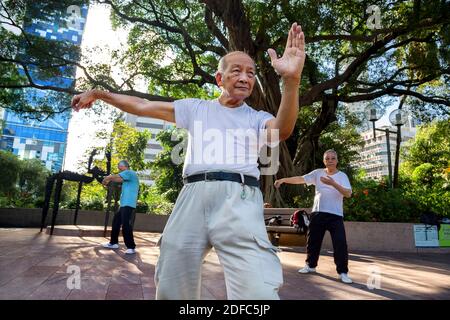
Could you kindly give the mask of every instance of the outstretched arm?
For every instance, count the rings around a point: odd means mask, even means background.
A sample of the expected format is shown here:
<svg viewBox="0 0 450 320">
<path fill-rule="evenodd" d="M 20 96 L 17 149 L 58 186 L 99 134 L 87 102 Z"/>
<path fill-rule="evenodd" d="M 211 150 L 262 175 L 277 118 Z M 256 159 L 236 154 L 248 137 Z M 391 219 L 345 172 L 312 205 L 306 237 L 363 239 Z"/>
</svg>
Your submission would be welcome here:
<svg viewBox="0 0 450 320">
<path fill-rule="evenodd" d="M 280 106 L 276 118 L 268 121 L 266 127 L 270 132 L 270 129 L 279 130 L 279 136 L 280 140 L 285 140 L 291 135 L 295 125 L 299 109 L 299 95 L 298 91 L 306 56 L 305 51 L 305 38 L 301 28 L 297 23 L 293 23 L 288 36 L 285 50 L 281 58 L 277 58 L 276 52 L 272 49 L 267 50 L 271 59 L 272 65 L 277 73 L 281 76 L 283 83 L 283 91 Z"/>
<path fill-rule="evenodd" d="M 118 108 L 123 111 L 140 116 L 151 117 L 175 123 L 174 106 L 172 102 L 149 101 L 145 99 L 126 95 L 118 94 L 97 90 L 91 90 L 75 96 L 72 99 L 71 105 L 74 110 L 78 111 L 85 108 L 90 108 L 96 100 L 101 100 Z"/>
<path fill-rule="evenodd" d="M 303 176 L 295 176 L 293 177 L 283 178 L 275 181 L 274 184 L 275 187 L 278 188 L 284 183 L 293 184 L 305 184 L 306 182 Z"/>
</svg>

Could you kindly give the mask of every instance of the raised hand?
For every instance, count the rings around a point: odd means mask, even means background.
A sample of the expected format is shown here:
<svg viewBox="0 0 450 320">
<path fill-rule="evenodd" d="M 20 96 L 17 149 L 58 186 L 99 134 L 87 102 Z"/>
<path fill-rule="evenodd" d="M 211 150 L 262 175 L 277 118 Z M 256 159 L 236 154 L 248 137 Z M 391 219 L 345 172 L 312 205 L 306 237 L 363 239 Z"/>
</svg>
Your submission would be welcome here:
<svg viewBox="0 0 450 320">
<path fill-rule="evenodd" d="M 271 49 L 268 50 L 268 53 L 271 59 L 272 66 L 279 75 L 284 78 L 291 78 L 299 80 L 304 66 L 306 54 L 305 53 L 305 38 L 300 25 L 297 25 L 297 23 L 293 23 L 289 32 L 285 50 L 282 57 L 278 58 L 275 50 Z"/>
<path fill-rule="evenodd" d="M 96 99 L 95 93 L 92 89 L 91 91 L 87 91 L 83 93 L 76 95 L 72 98 L 71 105 L 71 106 L 75 111 L 79 111 L 81 109 L 86 108 L 90 108 L 97 98 Z"/>
</svg>

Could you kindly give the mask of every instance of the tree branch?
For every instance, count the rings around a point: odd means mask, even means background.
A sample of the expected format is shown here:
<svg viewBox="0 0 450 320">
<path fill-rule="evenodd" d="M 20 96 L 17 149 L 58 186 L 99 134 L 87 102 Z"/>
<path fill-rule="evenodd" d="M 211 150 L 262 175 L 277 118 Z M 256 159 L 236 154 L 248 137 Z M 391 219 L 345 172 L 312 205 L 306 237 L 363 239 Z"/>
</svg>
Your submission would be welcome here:
<svg viewBox="0 0 450 320">
<path fill-rule="evenodd" d="M 411 90 L 398 89 L 393 87 L 389 87 L 384 90 L 382 90 L 372 93 L 360 95 L 348 96 L 339 96 L 338 99 L 343 102 L 352 103 L 361 101 L 372 100 L 388 94 L 397 95 L 406 95 L 415 97 L 425 102 L 450 106 L 450 101 L 448 98 L 436 96 L 430 97 Z"/>
<path fill-rule="evenodd" d="M 226 50 L 229 50 L 229 43 L 228 39 L 227 39 L 216 25 L 214 22 L 211 9 L 207 6 L 205 6 L 205 22 L 207 27 L 223 46 L 225 49 L 223 53 L 220 55 L 222 56 L 226 54 Z"/>
<path fill-rule="evenodd" d="M 300 105 L 309 105 L 317 101 L 321 92 L 337 87 L 351 78 L 354 74 L 356 70 L 374 55 L 385 47 L 390 42 L 400 36 L 408 33 L 414 31 L 410 26 L 406 26 L 397 30 L 387 35 L 382 39 L 377 41 L 371 46 L 363 52 L 355 59 L 354 59 L 343 73 L 333 78 L 319 84 L 310 89 L 307 93 L 300 97 Z M 437 20 L 427 19 L 416 25 L 416 29 L 423 29 L 433 27 L 450 21 L 450 19 L 446 17 Z"/>
</svg>

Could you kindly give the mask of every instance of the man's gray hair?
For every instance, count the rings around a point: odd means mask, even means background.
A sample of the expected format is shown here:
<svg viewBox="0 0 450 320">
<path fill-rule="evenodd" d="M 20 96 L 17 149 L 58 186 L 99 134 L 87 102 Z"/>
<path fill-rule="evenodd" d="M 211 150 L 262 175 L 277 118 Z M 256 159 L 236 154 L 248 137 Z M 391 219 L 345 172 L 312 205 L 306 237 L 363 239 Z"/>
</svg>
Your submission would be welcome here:
<svg viewBox="0 0 450 320">
<path fill-rule="evenodd" d="M 222 73 L 224 72 L 227 67 L 227 63 L 226 59 L 230 56 L 237 54 L 244 54 L 251 58 L 253 61 L 253 59 L 247 52 L 241 51 L 232 51 L 221 57 L 218 64 L 218 68 L 217 72 Z M 256 66 L 255 67 L 256 69 Z"/>
<path fill-rule="evenodd" d="M 325 151 L 323 155 L 325 157 L 326 154 L 331 153 L 335 154 L 336 158 L 338 158 L 338 156 L 337 152 L 333 149 L 329 149 Z"/>
<path fill-rule="evenodd" d="M 119 165 L 126 166 L 124 167 L 130 168 L 130 167 L 129 163 L 125 160 L 121 160 L 118 164 Z"/>
</svg>

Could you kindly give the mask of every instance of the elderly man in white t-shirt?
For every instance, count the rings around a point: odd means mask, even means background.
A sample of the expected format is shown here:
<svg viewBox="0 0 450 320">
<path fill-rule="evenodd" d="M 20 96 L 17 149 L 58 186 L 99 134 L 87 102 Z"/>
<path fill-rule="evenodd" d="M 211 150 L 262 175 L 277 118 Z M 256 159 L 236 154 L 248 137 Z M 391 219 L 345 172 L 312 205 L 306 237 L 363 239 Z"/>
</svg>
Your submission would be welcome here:
<svg viewBox="0 0 450 320">
<path fill-rule="evenodd" d="M 300 26 L 294 23 L 289 31 L 283 56 L 279 58 L 273 48 L 268 51 L 273 68 L 281 77 L 283 89 L 280 105 L 276 117 L 266 112 L 254 110 L 244 102 L 251 94 L 256 81 L 256 68 L 253 59 L 246 53 L 239 51 L 230 52 L 220 59 L 215 79 L 222 92 L 219 98 L 214 100 L 186 99 L 169 102 L 149 101 L 144 99 L 95 90 L 75 96 L 72 100 L 74 110 L 90 107 L 95 100 L 100 99 L 124 111 L 138 115 L 152 117 L 176 123 L 177 127 L 188 129 L 189 138 L 183 172 L 185 183 L 163 232 L 160 253 L 155 273 L 156 299 L 201 299 L 201 268 L 204 257 L 213 246 L 224 269 L 228 299 L 279 299 L 278 290 L 282 283 L 282 268 L 275 249 L 269 241 L 264 223 L 263 199 L 259 186 L 258 154 L 261 146 L 260 141 L 265 141 L 270 144 L 288 138 L 293 131 L 298 114 L 300 80 L 305 60 L 305 39 Z"/>
<path fill-rule="evenodd" d="M 275 181 L 275 187 L 279 188 L 283 183 L 315 185 L 315 195 L 311 221 L 309 227 L 307 243 L 307 254 L 306 265 L 297 272 L 302 273 L 307 273 L 314 272 L 317 265 L 324 235 L 327 230 L 330 232 L 334 250 L 334 260 L 336 265 L 336 269 L 342 282 L 347 283 L 353 283 L 348 274 L 348 252 L 344 225 L 343 220 L 343 197 L 351 197 L 352 191 L 350 183 L 347 175 L 337 169 L 338 157 L 337 153 L 333 150 L 328 150 L 324 153 L 323 160 L 326 168 L 315 170 L 303 176 L 298 176 L 280 179 Z"/>
</svg>

